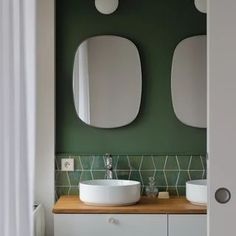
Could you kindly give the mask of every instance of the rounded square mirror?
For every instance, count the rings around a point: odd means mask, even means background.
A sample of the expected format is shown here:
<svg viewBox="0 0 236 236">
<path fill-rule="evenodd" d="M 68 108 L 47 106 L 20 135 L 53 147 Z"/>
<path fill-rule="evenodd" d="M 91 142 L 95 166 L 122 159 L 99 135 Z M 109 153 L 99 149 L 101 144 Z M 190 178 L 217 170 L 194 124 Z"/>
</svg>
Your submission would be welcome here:
<svg viewBox="0 0 236 236">
<path fill-rule="evenodd" d="M 101 128 L 115 128 L 124 126 L 132 122 L 136 117 L 139 111 L 141 101 L 142 79 L 140 56 L 138 50 L 134 44 L 128 39 L 116 36 L 96 36 L 87 39 L 79 45 L 75 56 L 73 74 L 73 86 L 74 102 L 77 114 L 82 121 L 91 126 Z"/>
<path fill-rule="evenodd" d="M 172 100 L 174 111 L 178 119 L 183 123 L 189 126 L 200 128 L 206 128 L 207 124 L 207 88 L 206 57 L 206 38 L 205 34 L 200 36 L 196 36 L 185 39 L 179 43 L 175 50 L 173 57 L 172 67 L 171 86 Z"/>
</svg>

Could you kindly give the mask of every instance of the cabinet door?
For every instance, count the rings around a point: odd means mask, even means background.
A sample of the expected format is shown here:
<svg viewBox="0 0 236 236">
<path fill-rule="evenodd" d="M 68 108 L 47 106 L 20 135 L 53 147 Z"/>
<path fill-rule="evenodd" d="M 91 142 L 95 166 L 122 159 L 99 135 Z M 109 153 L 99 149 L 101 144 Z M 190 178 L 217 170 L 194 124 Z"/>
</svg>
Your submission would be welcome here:
<svg viewBox="0 0 236 236">
<path fill-rule="evenodd" d="M 145 215 L 137 214 L 130 214 L 126 215 L 114 214 L 110 215 L 110 214 L 56 214 L 54 216 L 55 236 L 92 236 L 96 235 L 109 236 L 128 236 L 132 235 L 139 236 L 167 236 L 167 215 L 157 215 L 143 214 Z"/>
<path fill-rule="evenodd" d="M 168 218 L 168 229 L 169 235 L 167 236 L 207 236 L 207 219 L 206 215 L 169 215 Z"/>
</svg>

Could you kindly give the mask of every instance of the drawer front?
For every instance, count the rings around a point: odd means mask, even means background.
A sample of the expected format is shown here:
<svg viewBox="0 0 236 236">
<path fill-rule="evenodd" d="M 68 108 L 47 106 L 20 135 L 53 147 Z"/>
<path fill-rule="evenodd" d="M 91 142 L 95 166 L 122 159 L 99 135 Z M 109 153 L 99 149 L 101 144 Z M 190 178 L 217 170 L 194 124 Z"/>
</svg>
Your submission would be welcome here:
<svg viewBox="0 0 236 236">
<path fill-rule="evenodd" d="M 132 235 L 137 236 L 167 236 L 167 215 L 154 215 L 146 214 L 142 215 L 130 214 L 126 215 L 114 214 L 58 214 L 54 215 L 55 236 L 92 236 L 96 235 L 109 236 L 128 236 Z"/>
<path fill-rule="evenodd" d="M 169 235 L 167 236 L 207 236 L 207 216 L 205 215 L 169 215 L 168 218 L 168 227 Z"/>
</svg>

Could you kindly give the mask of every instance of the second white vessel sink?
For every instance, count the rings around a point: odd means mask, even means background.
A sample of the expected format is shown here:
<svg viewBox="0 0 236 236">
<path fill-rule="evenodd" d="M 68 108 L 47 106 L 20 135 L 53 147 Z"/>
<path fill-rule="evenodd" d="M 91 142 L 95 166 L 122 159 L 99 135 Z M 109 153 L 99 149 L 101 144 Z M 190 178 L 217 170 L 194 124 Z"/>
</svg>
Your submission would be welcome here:
<svg viewBox="0 0 236 236">
<path fill-rule="evenodd" d="M 137 203 L 140 199 L 140 182 L 136 181 L 127 180 L 107 179 L 103 179 L 99 180 L 91 180 L 80 182 L 80 200 L 84 202 L 84 203 L 88 205 L 107 206 L 112 206 L 131 205 Z"/>
<path fill-rule="evenodd" d="M 203 179 L 199 180 L 195 180 L 187 181 L 186 184 L 186 196 L 187 200 L 191 202 L 192 204 L 199 205 L 207 205 L 207 181 L 206 179 Z"/>
</svg>

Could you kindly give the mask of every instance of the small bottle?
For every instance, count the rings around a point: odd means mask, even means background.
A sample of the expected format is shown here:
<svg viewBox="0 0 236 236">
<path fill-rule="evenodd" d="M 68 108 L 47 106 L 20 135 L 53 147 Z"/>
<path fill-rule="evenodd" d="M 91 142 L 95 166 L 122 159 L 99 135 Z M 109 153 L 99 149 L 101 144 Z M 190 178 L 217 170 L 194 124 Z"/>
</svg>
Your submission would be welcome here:
<svg viewBox="0 0 236 236">
<path fill-rule="evenodd" d="M 158 193 L 158 189 L 155 185 L 155 179 L 156 178 L 152 177 L 147 178 L 149 179 L 149 187 L 148 185 L 145 189 L 146 194 L 148 197 L 152 197 L 152 198 L 156 197 Z"/>
</svg>

